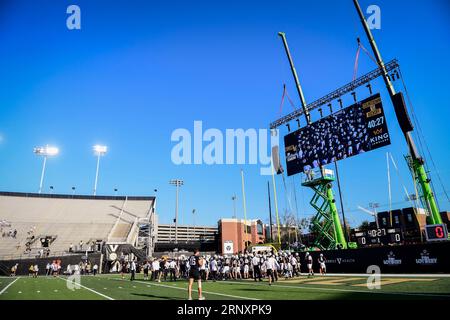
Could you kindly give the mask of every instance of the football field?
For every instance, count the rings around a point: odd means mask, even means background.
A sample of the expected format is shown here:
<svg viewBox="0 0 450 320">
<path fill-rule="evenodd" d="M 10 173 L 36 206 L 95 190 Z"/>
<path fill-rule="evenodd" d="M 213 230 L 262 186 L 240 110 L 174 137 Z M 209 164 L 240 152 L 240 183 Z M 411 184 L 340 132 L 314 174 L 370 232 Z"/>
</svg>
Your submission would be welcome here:
<svg viewBox="0 0 450 320">
<path fill-rule="evenodd" d="M 433 275 L 427 276 L 398 276 L 390 275 L 382 276 L 380 289 L 367 289 L 367 276 L 359 275 L 333 275 L 321 276 L 317 275 L 310 278 L 304 276 L 288 280 L 282 279 L 270 286 L 266 280 L 257 283 L 252 280 L 203 282 L 203 292 L 207 300 L 335 300 L 400 299 L 404 300 L 415 299 L 450 299 L 450 277 Z M 66 277 L 43 277 L 33 278 L 25 276 L 13 278 L 5 277 L 0 277 L 0 300 L 185 300 L 187 296 L 187 282 L 183 280 L 172 282 L 156 282 L 143 280 L 143 276 L 138 274 L 135 281 L 130 281 L 128 275 L 124 280 L 118 275 L 82 276 L 78 285 L 73 283 Z M 193 298 L 197 299 L 196 285 L 195 283 Z"/>
</svg>

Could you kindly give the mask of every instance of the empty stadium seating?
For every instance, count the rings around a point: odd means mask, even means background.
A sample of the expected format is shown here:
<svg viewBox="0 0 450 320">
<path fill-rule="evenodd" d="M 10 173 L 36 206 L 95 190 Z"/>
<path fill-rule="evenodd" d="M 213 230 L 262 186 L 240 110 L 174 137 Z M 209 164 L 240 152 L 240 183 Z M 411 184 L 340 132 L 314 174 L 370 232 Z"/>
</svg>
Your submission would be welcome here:
<svg viewBox="0 0 450 320">
<path fill-rule="evenodd" d="M 133 225 L 140 219 L 147 218 L 154 205 L 154 197 L 105 197 L 58 195 L 45 195 L 18 193 L 0 192 L 0 219 L 8 222 L 11 227 L 3 227 L 3 231 L 10 229 L 17 230 L 16 238 L 0 237 L 0 258 L 16 258 L 20 256 L 35 255 L 43 248 L 39 238 L 49 236 L 54 239 L 49 246 L 51 254 L 60 254 L 68 251 L 71 243 L 75 251 L 80 249 L 79 244 L 81 240 L 84 244 L 82 250 L 88 249 L 88 244 L 97 241 L 106 241 L 125 242 L 131 239 L 137 239 L 129 232 L 137 232 Z M 31 251 L 25 253 L 30 234 L 33 234 L 36 240 L 30 245 Z"/>
</svg>

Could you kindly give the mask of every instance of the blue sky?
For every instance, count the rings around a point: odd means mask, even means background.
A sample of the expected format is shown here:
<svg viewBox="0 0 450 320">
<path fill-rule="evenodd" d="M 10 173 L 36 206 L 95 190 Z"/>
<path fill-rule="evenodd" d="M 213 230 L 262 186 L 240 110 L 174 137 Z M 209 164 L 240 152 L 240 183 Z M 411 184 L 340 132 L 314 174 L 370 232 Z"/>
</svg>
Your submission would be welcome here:
<svg viewBox="0 0 450 320">
<path fill-rule="evenodd" d="M 180 198 L 181 222 L 192 223 L 191 209 L 196 208 L 196 223 L 214 225 L 220 217 L 231 217 L 233 210 L 231 195 L 238 195 L 238 215 L 242 216 L 240 169 L 245 170 L 248 217 L 267 220 L 267 176 L 261 176 L 257 165 L 176 166 L 171 161 L 171 132 L 178 128 L 193 129 L 194 120 L 202 120 L 204 128 L 267 128 L 269 123 L 277 118 L 283 83 L 287 84 L 288 92 L 298 106 L 298 99 L 278 31 L 286 33 L 307 101 L 311 102 L 351 80 L 356 49 L 356 37 L 360 36 L 369 49 L 351 1 L 100 1 L 2 0 L 0 10 L 0 190 L 37 192 L 42 162 L 31 152 L 34 146 L 48 144 L 60 147 L 60 155 L 49 160 L 44 185 L 44 192 L 52 184 L 58 193 L 70 193 L 73 185 L 81 195 L 92 193 L 96 165 L 91 146 L 98 143 L 109 145 L 109 152 L 101 161 L 98 194 L 113 194 L 113 188 L 119 188 L 119 194 L 152 195 L 157 188 L 158 210 L 162 222 L 169 222 L 174 216 L 175 189 L 167 183 L 172 177 L 185 179 Z M 446 165 L 450 155 L 448 126 L 450 115 L 448 94 L 450 13 L 447 1 L 362 1 L 362 8 L 376 3 L 381 9 L 381 30 L 375 30 L 374 35 L 385 60 L 398 58 L 427 143 L 445 187 L 449 187 L 450 171 Z M 382 94 L 393 145 L 339 163 L 345 208 L 350 222 L 354 224 L 371 217 L 357 209 L 357 205 L 366 206 L 370 202 L 379 202 L 386 210 L 388 202 L 385 152 L 392 153 L 399 167 L 399 176 L 392 170 L 393 208 L 405 206 L 402 183 L 412 192 L 411 178 L 403 157 L 407 150 L 382 81 L 375 81 L 373 87 Z M 307 204 L 312 193 L 299 186 L 300 176 L 287 179 L 288 191 L 283 190 L 281 177 L 277 177 L 280 212 L 288 206 L 286 194 L 291 194 L 295 183 L 300 217 L 309 216 L 313 211 Z M 81 30 L 67 30 L 66 25 L 66 7 L 75 3 L 81 7 Z M 450 210 L 449 203 L 431 166 L 440 208 Z M 376 67 L 365 55 L 361 55 L 359 75 Z M 283 114 L 291 111 L 289 104 L 285 104 Z M 359 96 L 363 99 L 368 94 L 362 90 Z M 344 98 L 349 105 L 351 96 Z"/>
</svg>

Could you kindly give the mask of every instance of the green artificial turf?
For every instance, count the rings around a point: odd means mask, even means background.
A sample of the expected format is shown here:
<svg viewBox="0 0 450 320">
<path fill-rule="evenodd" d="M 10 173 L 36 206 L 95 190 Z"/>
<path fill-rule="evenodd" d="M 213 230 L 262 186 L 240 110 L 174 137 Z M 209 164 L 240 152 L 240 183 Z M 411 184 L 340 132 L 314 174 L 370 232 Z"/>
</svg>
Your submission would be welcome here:
<svg viewBox="0 0 450 320">
<path fill-rule="evenodd" d="M 438 276 L 419 278 L 405 276 L 405 282 L 400 283 L 382 284 L 381 289 L 370 290 L 365 286 L 357 286 L 367 282 L 367 277 L 349 276 L 316 276 L 312 278 L 302 277 L 291 280 L 281 279 L 270 287 L 266 279 L 262 282 L 255 282 L 251 280 L 235 281 L 231 280 L 203 283 L 204 296 L 209 300 L 250 300 L 254 299 L 269 300 L 337 300 L 348 299 L 352 300 L 363 299 L 450 299 L 450 278 Z M 104 300 L 139 300 L 143 299 L 182 300 L 187 298 L 187 282 L 183 280 L 172 282 L 162 282 L 144 281 L 142 275 L 137 275 L 136 281 L 130 281 L 128 275 L 124 280 L 118 275 L 101 275 L 97 276 L 82 276 L 79 288 L 67 286 L 68 281 L 67 277 L 46 277 L 42 276 L 37 278 L 26 277 L 12 278 L 4 277 L 0 278 L 0 300 Z M 381 277 L 384 281 L 397 280 L 402 278 L 386 276 Z M 195 283 L 193 298 L 197 298 L 196 285 Z M 329 283 L 319 283 L 325 281 Z"/>
</svg>

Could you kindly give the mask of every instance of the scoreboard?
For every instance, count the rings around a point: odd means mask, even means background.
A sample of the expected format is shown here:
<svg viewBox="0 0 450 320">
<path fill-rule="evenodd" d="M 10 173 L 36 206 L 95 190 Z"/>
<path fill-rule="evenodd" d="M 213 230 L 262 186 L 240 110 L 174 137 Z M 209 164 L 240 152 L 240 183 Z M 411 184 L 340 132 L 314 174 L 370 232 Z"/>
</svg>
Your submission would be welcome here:
<svg viewBox="0 0 450 320">
<path fill-rule="evenodd" d="M 426 225 L 425 228 L 427 241 L 437 241 L 448 240 L 448 235 L 447 226 L 444 224 L 437 224 L 435 225 Z"/>
<path fill-rule="evenodd" d="M 288 134 L 284 137 L 286 166 L 288 176 L 303 172 L 353 156 L 379 148 L 390 144 L 390 137 L 380 95 L 378 93 L 366 99 L 338 111 L 315 122 Z"/>
<path fill-rule="evenodd" d="M 361 247 L 373 245 L 379 245 L 400 244 L 403 240 L 402 232 L 400 228 L 377 228 L 379 229 L 359 230 L 355 230 L 354 235 L 355 239 L 358 244 L 358 247 Z"/>
</svg>

